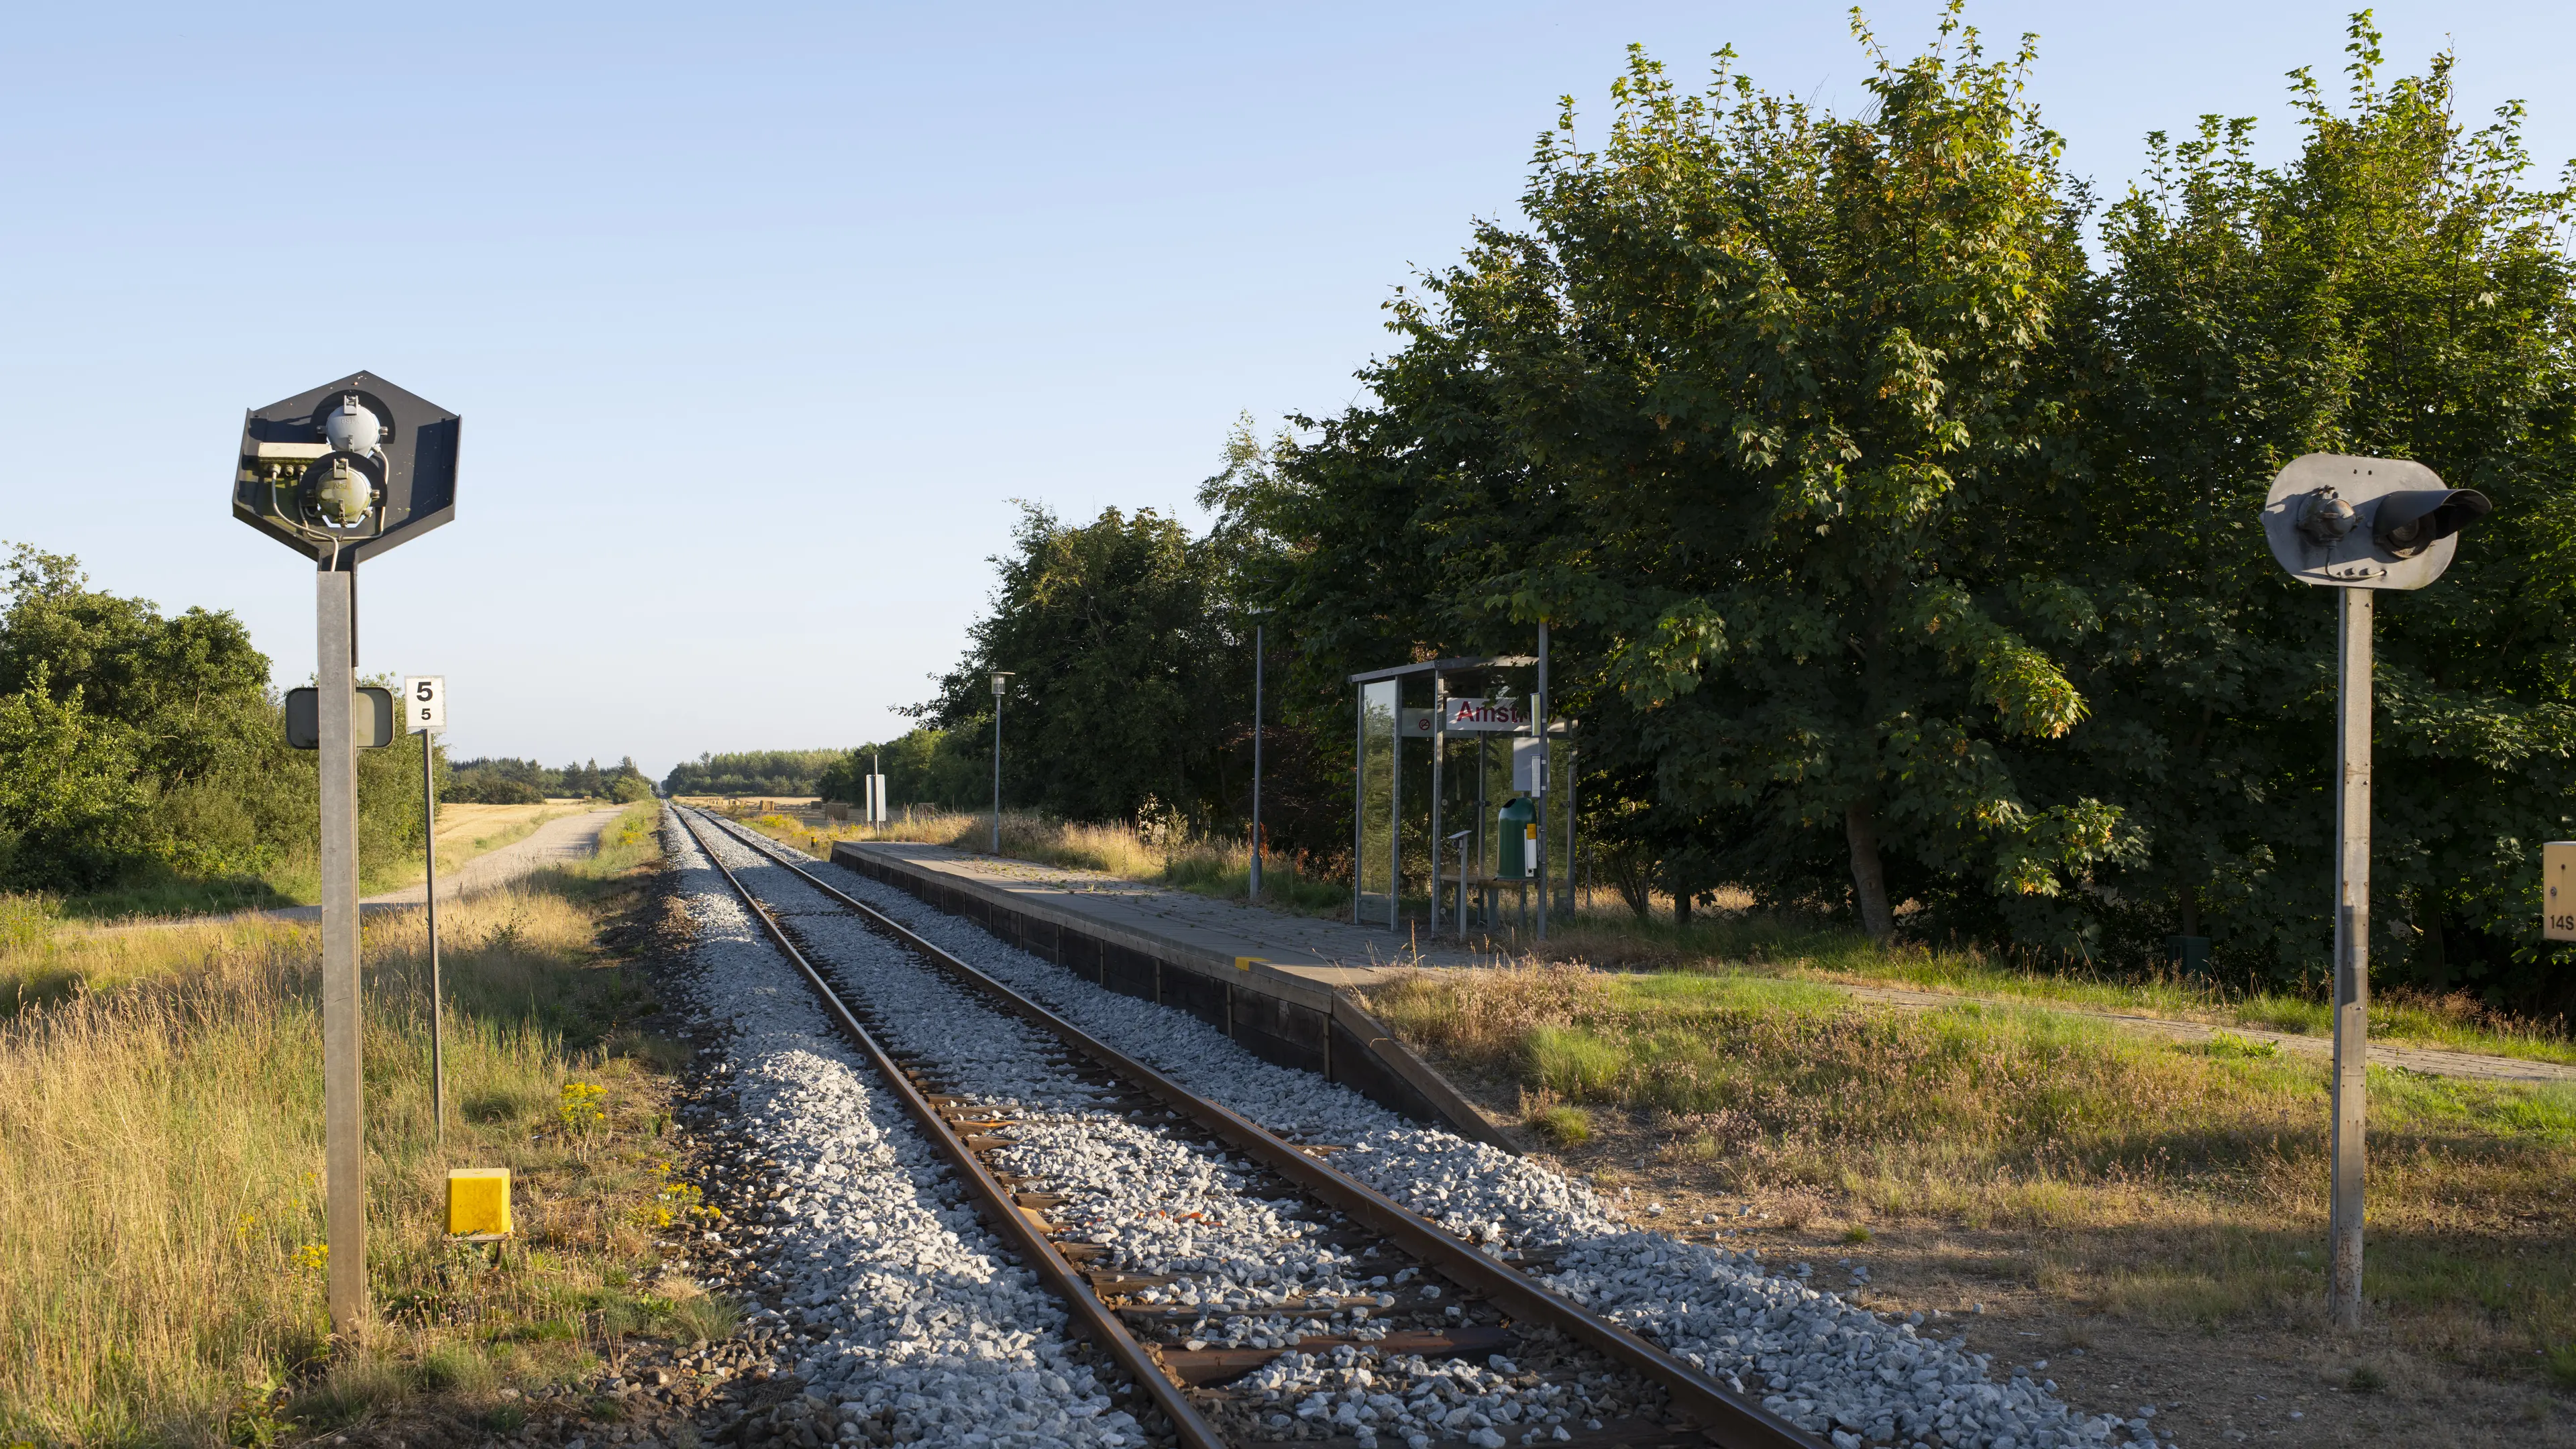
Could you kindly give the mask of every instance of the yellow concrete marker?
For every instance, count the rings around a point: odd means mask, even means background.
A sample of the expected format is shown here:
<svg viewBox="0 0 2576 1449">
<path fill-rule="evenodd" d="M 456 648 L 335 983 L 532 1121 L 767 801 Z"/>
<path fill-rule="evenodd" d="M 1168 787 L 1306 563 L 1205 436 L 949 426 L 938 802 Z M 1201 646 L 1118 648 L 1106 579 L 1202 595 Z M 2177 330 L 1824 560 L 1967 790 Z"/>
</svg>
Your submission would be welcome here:
<svg viewBox="0 0 2576 1449">
<path fill-rule="evenodd" d="M 1250 956 L 1238 956 L 1233 959 L 1237 970 L 1248 972 L 1253 964 L 1269 964 L 1265 958 Z"/>
<path fill-rule="evenodd" d="M 508 1235 L 513 1231 L 510 1208 L 510 1174 L 507 1168 L 472 1168 L 451 1170 L 448 1175 L 448 1232 L 450 1236 L 488 1238 Z"/>
</svg>

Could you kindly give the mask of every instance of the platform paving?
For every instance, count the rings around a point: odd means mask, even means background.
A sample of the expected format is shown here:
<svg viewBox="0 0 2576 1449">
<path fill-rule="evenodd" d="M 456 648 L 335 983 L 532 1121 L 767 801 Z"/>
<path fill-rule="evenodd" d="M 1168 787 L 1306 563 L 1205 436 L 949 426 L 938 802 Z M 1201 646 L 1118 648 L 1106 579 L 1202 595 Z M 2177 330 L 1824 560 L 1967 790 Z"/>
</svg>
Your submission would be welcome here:
<svg viewBox="0 0 2576 1449">
<path fill-rule="evenodd" d="M 1410 939 L 1405 935 L 1214 898 L 1091 871 L 978 855 L 924 842 L 843 842 L 836 849 L 901 864 L 1034 914 L 1065 913 L 1168 959 L 1183 955 L 1210 967 L 1231 967 L 1247 957 L 1278 973 L 1330 987 L 1363 988 L 1398 968 L 1491 964 L 1467 951 Z"/>
</svg>

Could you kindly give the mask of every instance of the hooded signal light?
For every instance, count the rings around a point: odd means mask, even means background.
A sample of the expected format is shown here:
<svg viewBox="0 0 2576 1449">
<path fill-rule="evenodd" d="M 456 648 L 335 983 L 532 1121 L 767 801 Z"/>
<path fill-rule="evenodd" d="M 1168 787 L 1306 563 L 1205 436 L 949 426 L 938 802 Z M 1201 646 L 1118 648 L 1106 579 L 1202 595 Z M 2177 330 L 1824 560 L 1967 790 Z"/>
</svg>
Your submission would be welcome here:
<svg viewBox="0 0 2576 1449">
<path fill-rule="evenodd" d="M 2396 491 L 2380 498 L 2374 511 L 2372 537 L 2376 546 L 2397 558 L 2411 558 L 2492 512 L 2492 502 L 2479 491 L 2462 489 Z"/>
</svg>

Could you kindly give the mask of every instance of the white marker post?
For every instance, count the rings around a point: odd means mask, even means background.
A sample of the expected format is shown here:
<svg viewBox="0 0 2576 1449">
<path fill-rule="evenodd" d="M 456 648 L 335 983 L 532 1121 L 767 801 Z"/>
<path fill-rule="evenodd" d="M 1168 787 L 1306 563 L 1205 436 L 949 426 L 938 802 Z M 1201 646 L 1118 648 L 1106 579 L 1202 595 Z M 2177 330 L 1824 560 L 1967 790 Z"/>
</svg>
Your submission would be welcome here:
<svg viewBox="0 0 2576 1449">
<path fill-rule="evenodd" d="M 443 1000 L 436 911 L 434 736 L 446 727 L 444 676 L 416 676 L 403 679 L 402 698 L 407 730 L 419 734 L 423 740 L 423 770 L 426 874 L 425 893 L 430 989 L 431 1043 L 434 1133 L 439 1150 L 444 1151 L 443 1083 Z"/>
</svg>

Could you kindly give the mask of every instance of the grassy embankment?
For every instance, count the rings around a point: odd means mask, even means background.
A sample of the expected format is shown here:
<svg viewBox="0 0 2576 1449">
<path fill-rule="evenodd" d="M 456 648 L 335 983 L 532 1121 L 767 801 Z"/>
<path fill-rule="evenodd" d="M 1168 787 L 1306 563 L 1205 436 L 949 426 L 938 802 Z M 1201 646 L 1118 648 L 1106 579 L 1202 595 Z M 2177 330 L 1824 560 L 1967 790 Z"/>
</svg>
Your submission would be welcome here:
<svg viewBox="0 0 2576 1449">
<path fill-rule="evenodd" d="M 1647 1145 L 1658 1170 L 1846 1224 L 1855 1243 L 1887 1225 L 1919 1220 L 2030 1232 L 2038 1287 L 2079 1308 L 2206 1326 L 2318 1319 L 2322 1296 L 2327 1130 L 2324 1065 L 2239 1036 L 2174 1045 L 2059 1012 L 1968 1003 L 1924 1013 L 1855 1004 L 1819 983 L 1681 973 L 1614 975 L 1561 966 L 1415 974 L 1371 993 L 1373 1007 L 1438 1061 L 1517 1093 L 1527 1124 L 1579 1162 L 1605 1111 L 1620 1114 L 1624 1152 Z M 2543 1374 L 2576 1388 L 2576 1258 L 2565 1247 L 2576 1220 L 2576 1088 L 2509 1086 L 2373 1071 L 2368 1297 L 2385 1306 L 2401 1347 L 2501 1376 Z"/>
<path fill-rule="evenodd" d="M 449 1106 L 445 1154 L 434 1148 L 428 1084 L 424 922 L 417 911 L 373 916 L 365 923 L 371 1275 L 379 1321 L 360 1352 L 331 1354 L 323 1302 L 319 1012 L 312 927 L 271 921 L 177 924 L 151 931 L 25 933 L 0 948 L 0 1098 L 0 1442 L 253 1444 L 390 1410 L 423 1393 L 506 1431 L 518 1413 L 497 1391 L 581 1376 L 621 1335 L 712 1333 L 731 1310 L 705 1299 L 673 1299 L 649 1281 L 651 1233 L 686 1197 L 666 1190 L 656 1139 L 666 1124 L 657 1072 L 677 1051 L 631 1025 L 655 1008 L 645 980 L 601 945 L 604 925 L 643 906 L 658 847 L 650 804 L 610 828 L 598 859 L 442 910 Z M 465 1165 L 513 1168 L 520 1237 L 496 1252 L 442 1242 L 444 1170 Z"/>
<path fill-rule="evenodd" d="M 1149 830 L 1130 825 L 1068 822 L 1028 813 L 1005 811 L 1002 818 L 1001 856 L 1173 887 L 1217 898 L 1243 900 L 1247 895 L 1250 855 L 1248 843 L 1240 838 L 1194 836 L 1178 829 Z M 771 814 L 741 817 L 745 823 L 812 854 L 827 855 L 834 840 L 918 841 L 986 854 L 992 845 L 992 815 L 917 812 L 910 818 L 882 826 Z M 1326 916 L 1348 911 L 1348 881 L 1321 878 L 1274 854 L 1264 861 L 1264 904 L 1274 908 Z"/>
<path fill-rule="evenodd" d="M 1843 926 L 1762 916 L 1741 908 L 1707 911 L 1678 926 L 1665 910 L 1641 919 L 1608 891 L 1587 892 L 1574 919 L 1556 918 L 1546 947 L 1548 958 L 1628 971 L 1672 971 L 1919 991 L 2083 1012 L 2110 1012 L 2321 1037 L 2331 1035 L 2331 1009 L 2320 994 L 2233 987 L 2222 982 L 2174 973 L 2148 977 L 2015 964 L 1976 950 L 1881 945 Z M 1181 837 L 1120 824 L 1079 824 L 1005 812 L 1003 856 L 1081 869 L 1237 900 L 1244 898 L 1248 854 L 1242 842 Z M 2370 1004 L 2373 1037 L 2398 1043 L 2576 1064 L 2576 1047 L 2563 1022 L 2525 1022 L 2493 1013 L 2472 997 L 2380 992 Z M 836 839 L 917 840 L 983 853 L 990 845 L 990 815 L 923 814 L 882 827 L 771 814 L 746 819 L 774 837 L 822 856 Z M 1315 878 L 1274 860 L 1265 873 L 1265 905 L 1327 918 L 1349 910 L 1348 879 Z M 1520 958 L 1528 942 L 1495 941 L 1497 962 Z"/>
</svg>

